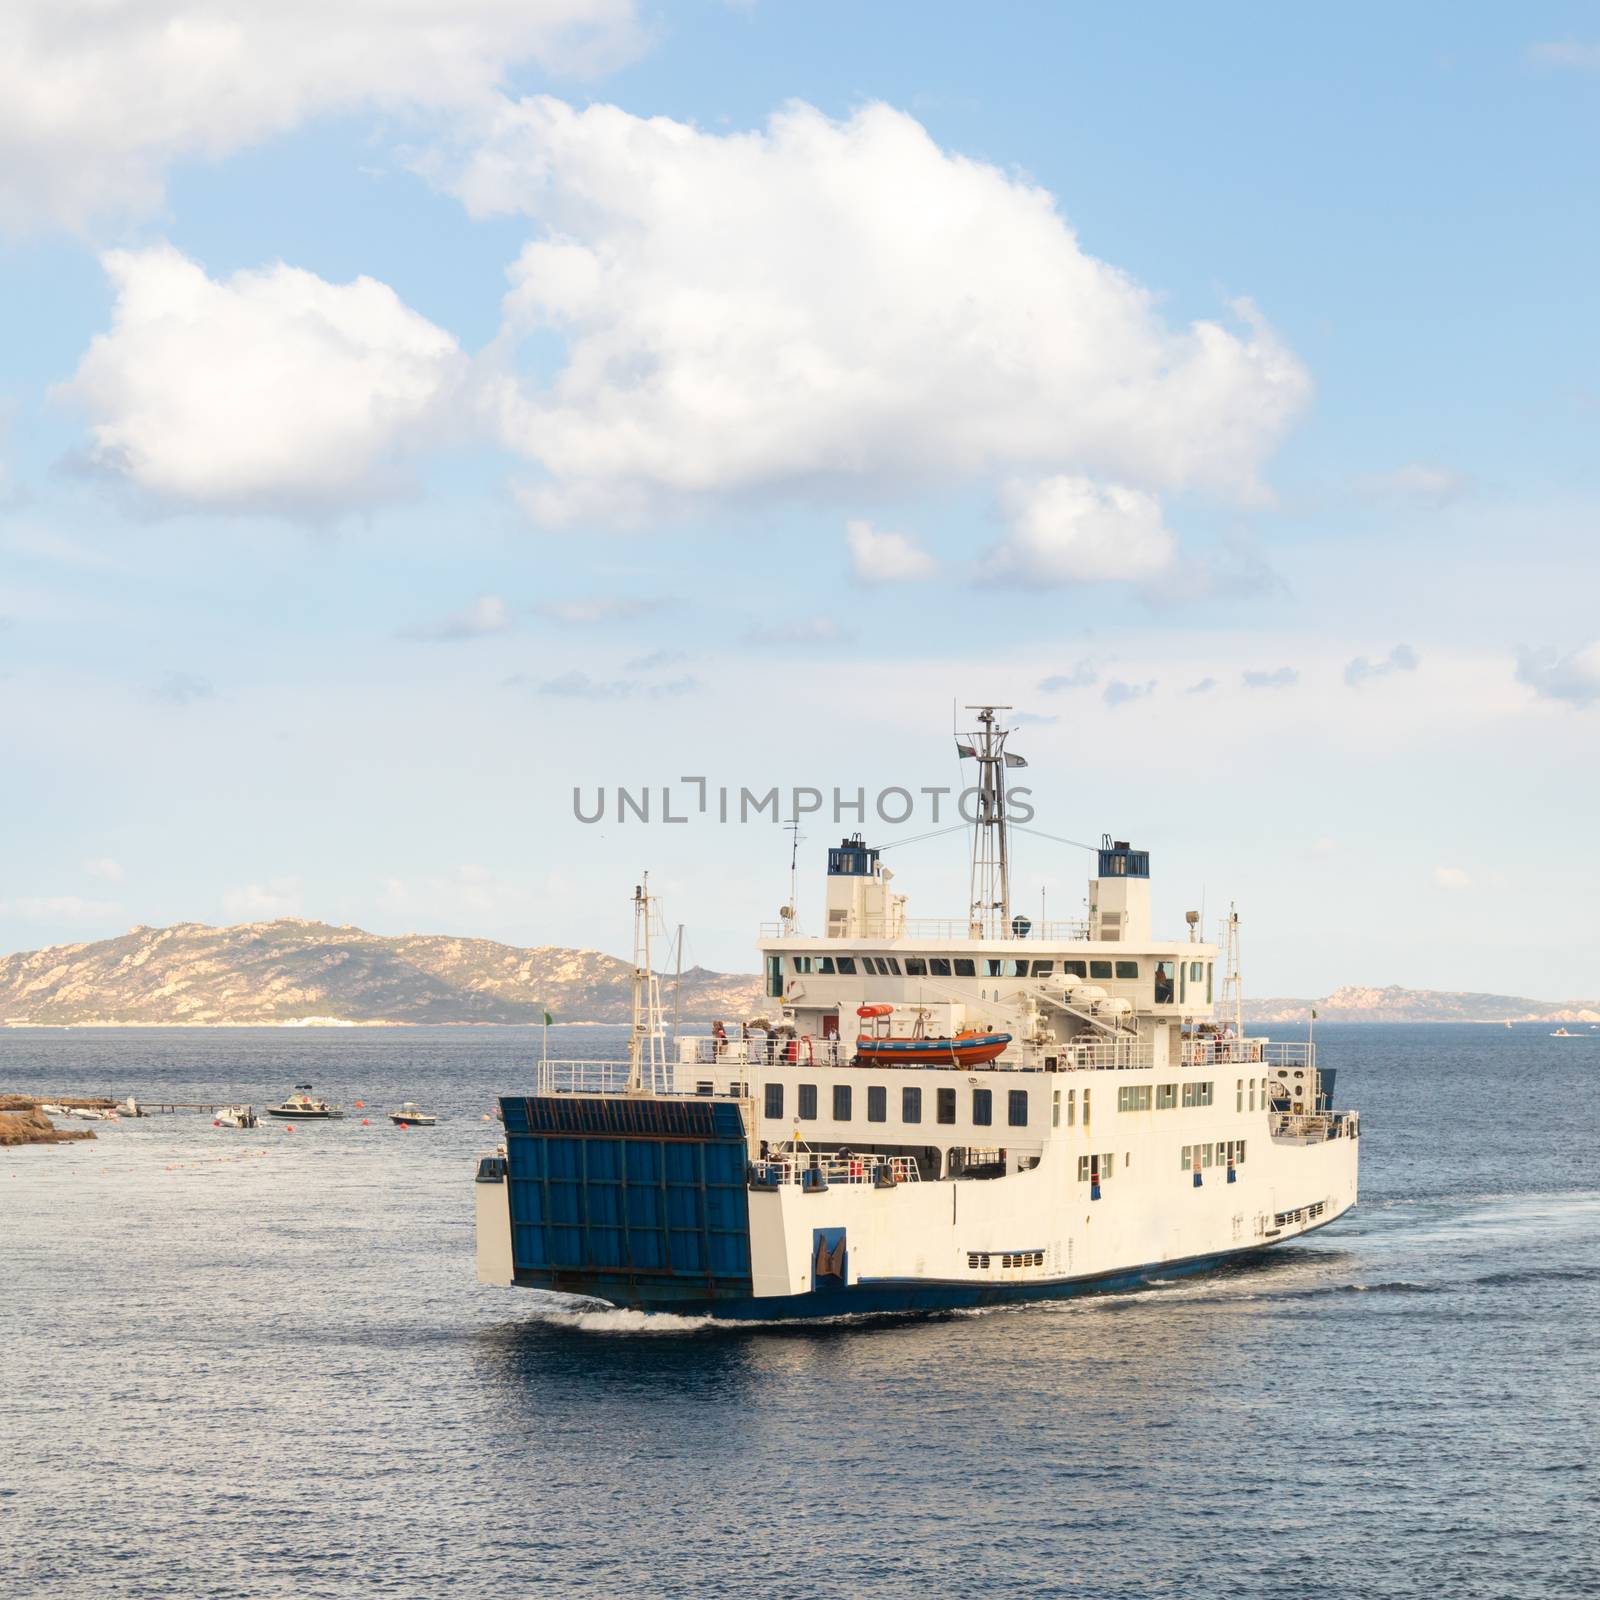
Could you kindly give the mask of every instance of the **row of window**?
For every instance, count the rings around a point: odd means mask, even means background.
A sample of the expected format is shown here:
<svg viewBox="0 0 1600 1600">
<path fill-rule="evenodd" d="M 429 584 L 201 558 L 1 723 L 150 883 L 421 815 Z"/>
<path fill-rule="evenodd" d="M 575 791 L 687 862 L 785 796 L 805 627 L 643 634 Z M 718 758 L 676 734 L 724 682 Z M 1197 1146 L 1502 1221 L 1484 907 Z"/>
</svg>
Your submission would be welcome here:
<svg viewBox="0 0 1600 1600">
<path fill-rule="evenodd" d="M 1101 1182 L 1113 1176 L 1115 1158 L 1113 1152 L 1080 1156 L 1078 1166 L 1078 1181 L 1083 1182 Z M 1124 1166 L 1131 1165 L 1131 1155 L 1125 1154 Z"/>
<path fill-rule="evenodd" d="M 1022 1089 L 1007 1090 L 1006 1113 L 1009 1127 L 1027 1127 L 1029 1119 L 1029 1091 Z M 923 1121 L 923 1089 L 919 1086 L 901 1087 L 901 1122 L 916 1125 Z M 993 1125 L 993 1091 L 987 1088 L 971 1089 L 971 1123 L 980 1126 Z M 878 1123 L 887 1122 L 888 1090 L 883 1084 L 866 1086 L 866 1121 Z M 940 1087 L 934 1091 L 935 1119 L 940 1124 L 953 1125 L 957 1120 L 957 1089 Z M 839 1123 L 853 1120 L 853 1085 L 841 1083 L 832 1087 L 832 1119 Z M 800 1082 L 797 1086 L 797 1120 L 807 1121 L 818 1119 L 818 1085 Z M 767 1082 L 764 1091 L 764 1115 L 770 1121 L 780 1121 L 784 1118 L 785 1086 L 783 1082 Z"/>
<path fill-rule="evenodd" d="M 1187 1172 L 1211 1167 L 1215 1164 L 1221 1166 L 1242 1164 L 1245 1160 L 1246 1140 L 1232 1140 L 1205 1144 L 1185 1145 L 1181 1148 L 1180 1169 Z"/>
<path fill-rule="evenodd" d="M 1126 1085 L 1118 1089 L 1118 1111 L 1147 1111 L 1153 1108 L 1160 1110 L 1177 1108 L 1181 1089 L 1181 1105 L 1186 1108 L 1200 1108 L 1212 1106 L 1214 1097 L 1214 1084 L 1209 1081 L 1193 1081 L 1180 1084 Z"/>
<path fill-rule="evenodd" d="M 794 973 L 802 975 L 855 975 L 859 972 L 881 976 L 1027 978 L 1050 977 L 1056 975 L 1057 962 L 1045 959 L 912 956 L 795 954 L 790 957 Z M 1059 962 L 1062 976 L 1096 980 L 1135 981 L 1140 978 L 1140 962 L 1126 959 L 1070 959 Z M 1186 994 L 1188 982 L 1199 983 L 1210 968 L 1205 962 L 1155 962 L 1157 980 L 1180 981 Z"/>
<path fill-rule="evenodd" d="M 1003 1268 L 1042 1266 L 1044 1261 L 1044 1251 L 1017 1252 L 998 1254 L 999 1265 Z M 982 1252 L 968 1252 L 967 1262 L 969 1269 L 988 1269 L 995 1258 L 995 1254 Z"/>
<path fill-rule="evenodd" d="M 1257 1079 L 1253 1078 L 1248 1080 L 1236 1079 L 1236 1111 L 1246 1110 L 1246 1101 L 1248 1097 L 1248 1108 L 1251 1112 L 1257 1109 L 1257 1095 L 1259 1091 L 1261 1109 L 1265 1110 L 1268 1106 L 1268 1078 Z"/>
<path fill-rule="evenodd" d="M 1324 1214 L 1326 1202 L 1317 1202 L 1308 1206 L 1275 1215 L 1275 1225 L 1279 1228 L 1291 1223 L 1314 1220 Z"/>
</svg>

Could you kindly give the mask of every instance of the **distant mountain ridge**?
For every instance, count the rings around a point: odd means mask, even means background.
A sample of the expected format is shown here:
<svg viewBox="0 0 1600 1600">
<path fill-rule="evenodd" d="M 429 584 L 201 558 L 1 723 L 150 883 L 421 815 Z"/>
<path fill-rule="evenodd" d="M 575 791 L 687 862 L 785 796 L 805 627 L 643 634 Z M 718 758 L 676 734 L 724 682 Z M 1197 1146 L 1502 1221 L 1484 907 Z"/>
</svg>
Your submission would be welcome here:
<svg viewBox="0 0 1600 1600">
<path fill-rule="evenodd" d="M 140 926 L 119 937 L 0 957 L 0 1022 L 11 1024 L 239 1025 L 307 1022 L 446 1024 L 538 1024 L 546 1008 L 561 1022 L 626 1022 L 631 1016 L 632 964 L 601 952 L 560 947 L 520 948 L 482 939 L 432 935 L 379 936 L 354 928 L 294 918 L 224 927 L 190 923 L 163 929 Z M 696 967 L 682 974 L 682 1013 L 685 1018 L 746 1017 L 759 1008 L 761 984 L 754 976 L 720 974 Z M 663 997 L 672 1002 L 670 973 Z"/>
<path fill-rule="evenodd" d="M 1600 1001 L 1549 1002 L 1498 994 L 1407 989 L 1397 986 L 1382 987 L 1346 986 L 1321 999 L 1245 999 L 1242 1010 L 1247 1021 L 1265 1023 L 1308 1021 L 1312 1007 L 1317 1010 L 1319 1020 L 1334 1022 L 1518 1022 L 1600 1022 Z"/>
<path fill-rule="evenodd" d="M 116 938 L 0 956 L 0 1023 L 103 1025 L 285 1025 L 297 1023 L 398 1024 L 537 1024 L 547 1007 L 560 1022 L 628 1022 L 631 1012 L 632 963 L 598 951 L 552 946 L 521 948 L 488 940 L 438 935 L 380 936 L 349 926 L 288 918 L 226 927 L 187 923 L 163 929 L 140 926 Z M 1320 999 L 1246 999 L 1245 1019 L 1260 1024 L 1305 1023 L 1313 1007 L 1328 1022 L 1600 1022 L 1600 1001 L 1547 1002 L 1506 995 L 1348 986 Z M 682 1016 L 700 1026 L 714 1017 L 745 1020 L 767 1008 L 760 977 L 718 973 L 697 967 L 683 973 Z M 670 978 L 663 997 L 671 1004 Z"/>
</svg>

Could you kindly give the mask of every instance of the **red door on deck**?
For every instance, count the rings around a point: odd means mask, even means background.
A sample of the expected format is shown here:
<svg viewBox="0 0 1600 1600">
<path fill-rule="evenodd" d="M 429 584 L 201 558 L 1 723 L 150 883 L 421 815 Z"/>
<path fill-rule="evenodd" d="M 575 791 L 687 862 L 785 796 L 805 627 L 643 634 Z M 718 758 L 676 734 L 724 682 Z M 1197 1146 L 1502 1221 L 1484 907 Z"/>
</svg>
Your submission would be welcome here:
<svg viewBox="0 0 1600 1600">
<path fill-rule="evenodd" d="M 839 1018 L 836 1013 L 822 1015 L 822 1038 L 827 1039 L 836 1039 L 839 1034 Z"/>
</svg>

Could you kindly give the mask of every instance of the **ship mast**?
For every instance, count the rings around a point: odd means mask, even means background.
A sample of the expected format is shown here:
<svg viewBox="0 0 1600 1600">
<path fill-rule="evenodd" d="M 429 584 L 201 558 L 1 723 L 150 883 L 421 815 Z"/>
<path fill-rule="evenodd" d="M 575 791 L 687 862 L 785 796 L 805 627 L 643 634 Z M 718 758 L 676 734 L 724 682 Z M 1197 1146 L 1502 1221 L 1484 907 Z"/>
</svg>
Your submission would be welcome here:
<svg viewBox="0 0 1600 1600">
<path fill-rule="evenodd" d="M 1242 1037 L 1242 996 L 1240 966 L 1240 941 L 1239 920 L 1235 904 L 1230 903 L 1230 910 L 1225 923 L 1225 971 L 1219 1011 L 1225 1018 L 1231 1006 L 1235 1037 Z"/>
<path fill-rule="evenodd" d="M 979 765 L 978 804 L 973 837 L 969 929 L 971 938 L 1002 938 L 1010 936 L 1008 827 L 1005 805 L 1005 768 L 1026 765 L 1022 757 L 1004 751 L 1008 731 L 1000 725 L 997 714 L 1010 706 L 966 706 L 978 713 L 979 729 L 956 742 L 959 756 L 976 759 Z"/>
<path fill-rule="evenodd" d="M 632 1026 L 629 1042 L 629 1070 L 627 1089 L 628 1093 L 658 1092 L 666 1082 L 666 1057 L 659 984 L 653 967 L 652 942 L 655 901 L 649 892 L 647 872 L 634 894 L 634 965 L 632 999 Z"/>
</svg>

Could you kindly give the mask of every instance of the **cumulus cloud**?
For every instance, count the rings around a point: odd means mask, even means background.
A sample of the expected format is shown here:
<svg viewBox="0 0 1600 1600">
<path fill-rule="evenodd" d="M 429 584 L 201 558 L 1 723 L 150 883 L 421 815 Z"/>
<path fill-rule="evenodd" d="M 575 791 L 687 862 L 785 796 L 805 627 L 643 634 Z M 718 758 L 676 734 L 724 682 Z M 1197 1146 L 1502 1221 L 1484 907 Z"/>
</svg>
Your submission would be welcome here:
<svg viewBox="0 0 1600 1600">
<path fill-rule="evenodd" d="M 1350 661 L 1344 669 L 1344 682 L 1351 687 L 1357 687 L 1376 678 L 1381 678 L 1397 672 L 1414 672 L 1419 664 L 1419 656 L 1409 645 L 1402 643 L 1394 646 L 1386 658 L 1374 663 L 1365 657 L 1357 657 Z"/>
<path fill-rule="evenodd" d="M 486 105 L 511 65 L 531 61 L 556 70 L 595 70 L 628 57 L 642 40 L 632 0 L 251 0 L 121 0 L 87 5 L 78 0 L 9 0 L 0 11 L 0 226 L 79 225 L 97 213 L 138 214 L 159 206 L 166 165 L 186 155 L 214 159 L 325 114 L 364 109 L 446 111 Z"/>
<path fill-rule="evenodd" d="M 1053 693 L 1068 689 L 1094 686 L 1098 682 L 1099 674 L 1091 659 L 1083 658 L 1068 672 L 1050 675 L 1039 681 L 1037 687 L 1042 692 Z"/>
<path fill-rule="evenodd" d="M 1215 677 L 1207 676 L 1188 687 L 1184 693 L 1191 695 L 1197 695 L 1209 693 L 1218 687 L 1218 681 Z"/>
<path fill-rule="evenodd" d="M 1456 469 L 1436 464 L 1415 462 L 1387 471 L 1364 475 L 1356 480 L 1356 489 L 1368 499 L 1398 501 L 1439 508 L 1469 496 L 1475 488 L 1474 479 Z"/>
<path fill-rule="evenodd" d="M 223 909 L 228 916 L 241 920 L 256 921 L 299 915 L 302 908 L 302 886 L 298 877 L 290 875 L 272 879 L 264 883 L 253 882 L 226 892 L 222 899 Z"/>
<path fill-rule="evenodd" d="M 853 574 L 859 581 L 871 584 L 918 580 L 930 577 L 937 571 L 937 562 L 907 535 L 897 532 L 875 529 L 869 520 L 853 519 L 846 524 L 846 535 Z"/>
<path fill-rule="evenodd" d="M 367 277 L 339 285 L 281 263 L 217 280 L 171 246 L 111 252 L 102 258 L 116 295 L 111 329 L 93 339 L 72 381 L 62 388 L 91 418 L 90 464 L 169 507 L 321 515 L 406 492 L 412 481 L 404 455 L 438 417 L 465 364 L 453 338 L 405 306 L 390 288 Z"/>
<path fill-rule="evenodd" d="M 1114 708 L 1149 696 L 1156 689 L 1156 680 L 1150 680 L 1140 683 L 1134 683 L 1114 679 L 1107 683 L 1103 692 L 1103 699 L 1108 706 Z"/>
<path fill-rule="evenodd" d="M 1247 670 L 1242 673 L 1242 683 L 1246 688 L 1269 689 L 1278 689 L 1292 686 L 1299 681 L 1299 671 L 1286 665 L 1270 670 Z"/>
<path fill-rule="evenodd" d="M 1101 485 L 1078 475 L 1056 475 L 1034 483 L 1012 483 L 1003 490 L 1002 501 L 1011 527 L 1007 538 L 985 558 L 983 577 L 994 582 L 1054 585 L 1119 580 L 1138 582 L 1155 578 L 1172 564 L 1177 544 L 1163 522 L 1160 502 L 1148 492 L 1113 484 Z"/>
<path fill-rule="evenodd" d="M 941 149 L 912 116 L 876 103 L 840 121 L 793 102 L 755 131 L 714 134 L 672 119 L 534 97 L 504 104 L 460 161 L 431 169 L 477 216 L 530 215 L 542 228 L 510 270 L 500 373 L 490 400 L 502 437 L 546 474 L 523 489 L 523 503 L 547 521 L 601 513 L 623 519 L 704 496 L 832 485 L 1071 472 L 1159 489 L 1195 485 L 1247 497 L 1258 494 L 1260 468 L 1308 396 L 1307 373 L 1249 304 L 1235 302 L 1227 319 L 1169 327 L 1152 293 L 1084 249 L 1045 191 L 1021 177 Z M 563 338 L 566 362 L 547 382 L 515 369 L 518 340 Z"/>
<path fill-rule="evenodd" d="M 1446 890 L 1458 890 L 1470 887 L 1471 881 L 1469 874 L 1465 870 L 1458 867 L 1441 865 L 1434 868 L 1434 882 L 1437 887 Z"/>
<path fill-rule="evenodd" d="M 1552 649 L 1523 649 L 1519 651 L 1516 678 L 1541 697 L 1585 707 L 1600 699 L 1600 639 L 1585 646 L 1564 654 Z"/>
<path fill-rule="evenodd" d="M 506 602 L 497 595 L 483 595 L 464 608 L 433 622 L 404 630 L 400 637 L 427 642 L 457 642 L 508 632 L 515 628 L 515 618 Z"/>
</svg>

